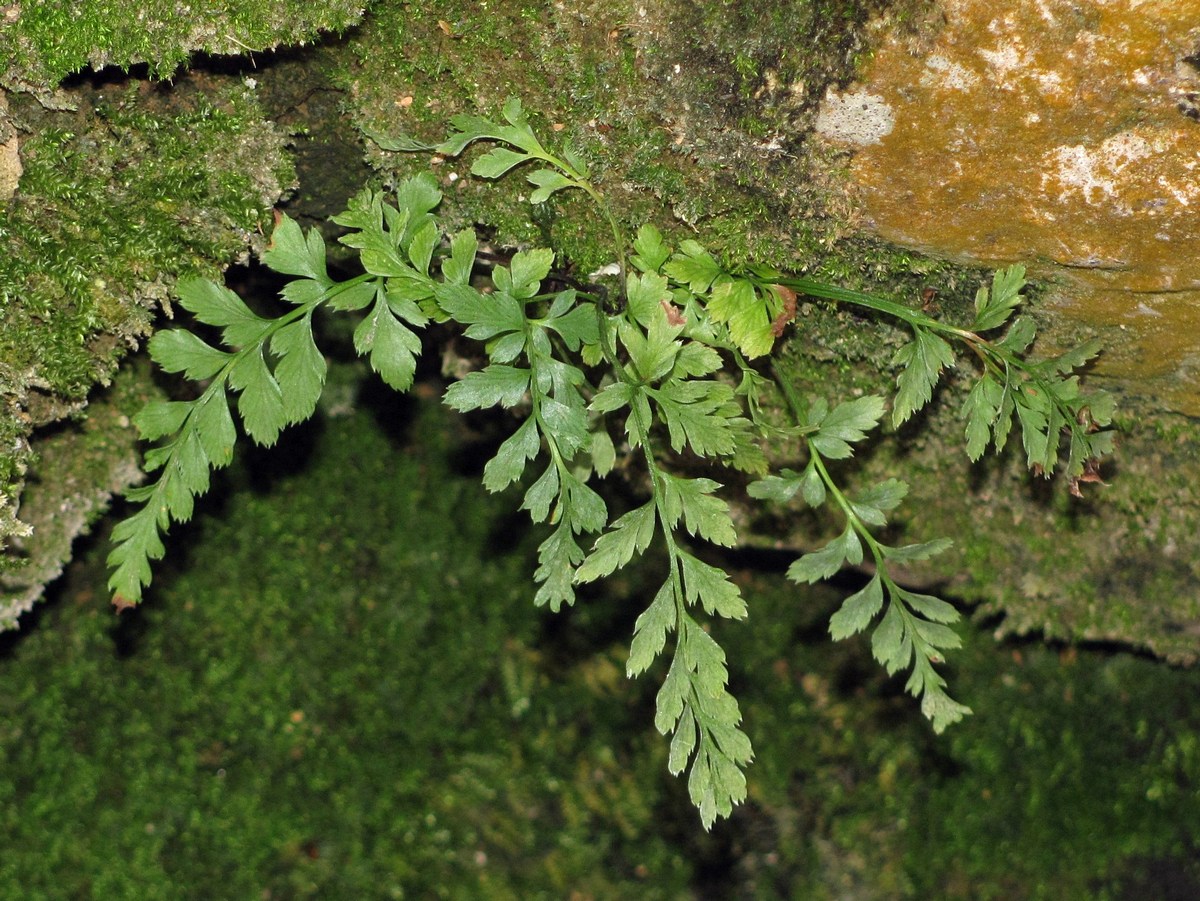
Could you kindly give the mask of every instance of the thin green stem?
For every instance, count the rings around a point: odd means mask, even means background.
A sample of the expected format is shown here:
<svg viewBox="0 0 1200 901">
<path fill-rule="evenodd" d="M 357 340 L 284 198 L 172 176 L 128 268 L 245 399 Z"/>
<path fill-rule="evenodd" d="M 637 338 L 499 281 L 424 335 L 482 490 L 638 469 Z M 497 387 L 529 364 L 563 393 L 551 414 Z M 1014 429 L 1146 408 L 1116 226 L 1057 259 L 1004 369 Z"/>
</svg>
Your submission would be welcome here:
<svg viewBox="0 0 1200 901">
<path fill-rule="evenodd" d="M 827 490 L 842 511 L 851 527 L 868 544 L 877 567 L 882 570 L 884 557 L 880 545 L 868 528 L 854 511 L 851 503 L 838 487 L 828 471 L 824 459 L 810 439 L 807 444 L 811 459 Z"/>
</svg>

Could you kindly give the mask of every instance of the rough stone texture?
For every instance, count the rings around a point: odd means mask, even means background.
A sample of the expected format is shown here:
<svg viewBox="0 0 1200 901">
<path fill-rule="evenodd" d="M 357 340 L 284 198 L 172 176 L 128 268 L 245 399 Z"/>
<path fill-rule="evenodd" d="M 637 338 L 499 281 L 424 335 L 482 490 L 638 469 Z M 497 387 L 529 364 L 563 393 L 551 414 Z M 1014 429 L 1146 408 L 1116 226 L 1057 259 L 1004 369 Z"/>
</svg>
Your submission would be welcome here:
<svg viewBox="0 0 1200 901">
<path fill-rule="evenodd" d="M 1021 261 L 1065 285 L 1056 300 L 1062 312 L 1085 322 L 1123 327 L 1128 334 L 1112 334 L 1100 371 L 1136 381 L 1135 391 L 1156 394 L 1175 409 L 1200 414 L 1200 360 L 1194 342 L 1200 315 L 1200 257 L 1184 250 L 1200 231 L 1200 6 L 1196 0 L 1122 0 L 1082 4 L 1065 0 L 1021 0 L 999 6 L 986 0 L 945 0 L 942 25 L 916 34 L 896 34 L 881 45 L 863 76 L 865 90 L 882 99 L 873 107 L 850 106 L 836 94 L 825 115 L 858 113 L 866 128 L 879 118 L 879 103 L 896 119 L 892 131 L 857 152 L 851 169 L 866 211 L 881 236 L 898 243 L 991 266 Z"/>
<path fill-rule="evenodd" d="M 44 587 L 59 576 L 72 556 L 72 544 L 108 506 L 112 495 L 141 480 L 139 446 L 129 419 L 154 393 L 143 373 L 130 368 L 119 373 L 107 391 L 88 405 L 86 418 L 45 430 L 36 440 L 37 459 L 31 466 L 31 476 L 22 493 L 19 517 L 26 530 L 10 539 L 10 552 L 25 564 L 0 574 L 0 630 L 17 627 L 19 617 L 41 598 Z"/>
<path fill-rule="evenodd" d="M 22 170 L 19 149 L 19 137 L 8 121 L 8 106 L 6 93 L 0 89 L 0 202 L 8 199 L 15 193 Z"/>
<path fill-rule="evenodd" d="M 998 631 L 1134 644 L 1176 661 L 1195 662 L 1200 656 L 1200 554 L 1196 424 L 1169 411 L 1200 412 L 1197 335 L 1200 277 L 1197 255 L 1184 251 L 1200 232 L 1200 123 L 1196 122 L 1200 3 L 1123 0 L 1083 4 L 1050 0 L 1025 0 L 1001 6 L 979 0 L 945 0 L 920 28 L 893 30 L 877 49 L 854 91 L 881 97 L 896 123 L 877 143 L 855 141 L 849 172 L 868 225 L 889 240 L 943 257 L 996 266 L 1020 261 L 1051 283 L 1036 311 L 1045 331 L 1040 350 L 1099 331 L 1106 349 L 1091 377 L 1123 396 L 1125 434 L 1104 472 L 1111 484 L 1078 503 L 1023 475 L 1015 451 L 1004 464 L 969 468 L 954 446 L 961 387 L 953 384 L 941 393 L 945 408 L 922 423 L 932 437 L 914 441 L 898 458 L 886 452 L 867 461 L 866 473 L 906 472 L 913 489 L 909 526 L 924 535 L 953 534 L 957 546 L 930 577 L 949 578 L 957 593 L 980 600 L 979 616 L 994 617 Z M 837 97 L 841 114 L 862 109 Z"/>
<path fill-rule="evenodd" d="M 866 41 L 866 22 L 883 8 L 915 5 L 874 0 L 777 0 L 760 4 L 670 1 L 605 3 L 586 0 L 489 5 L 486 10 L 461 0 L 417 5 L 378 3 L 348 46 L 339 80 L 349 95 L 349 114 L 357 125 L 385 134 L 406 133 L 424 140 L 439 140 L 451 115 L 464 111 L 497 112 L 506 95 L 518 94 L 541 127 L 581 150 L 605 179 L 606 196 L 630 231 L 650 220 L 669 230 L 689 229 L 732 261 L 758 260 L 800 270 L 828 254 L 846 229 L 850 212 L 827 152 L 808 138 L 825 87 L 850 80 Z M 447 194 L 446 212 L 466 223 L 486 222 L 509 244 L 549 240 L 585 272 L 612 262 L 611 234 L 581 198 L 564 197 L 553 215 L 534 222 L 511 190 L 460 177 Z M 370 161 L 390 176 L 428 167 L 420 157 L 370 151 Z M 462 176 L 463 161 L 446 161 L 437 171 Z"/>
<path fill-rule="evenodd" d="M 895 111 L 880 96 L 861 89 L 842 93 L 829 89 L 823 102 L 814 126 L 816 133 L 829 140 L 859 146 L 878 144 L 895 129 Z"/>
</svg>

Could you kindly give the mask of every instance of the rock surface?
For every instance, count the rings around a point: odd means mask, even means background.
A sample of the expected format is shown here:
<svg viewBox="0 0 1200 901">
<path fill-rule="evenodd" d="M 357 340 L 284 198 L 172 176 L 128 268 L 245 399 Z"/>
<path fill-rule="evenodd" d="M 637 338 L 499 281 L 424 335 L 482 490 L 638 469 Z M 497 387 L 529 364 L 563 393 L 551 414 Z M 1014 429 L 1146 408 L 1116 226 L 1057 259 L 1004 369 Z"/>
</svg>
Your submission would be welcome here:
<svg viewBox="0 0 1200 901">
<path fill-rule="evenodd" d="M 1200 348 L 1193 339 L 1200 321 L 1200 256 L 1187 250 L 1200 232 L 1200 2 L 1193 0 L 1111 0 L 1083 3 L 1066 0 L 1024 0 L 998 5 L 987 0 L 947 0 L 940 6 L 945 20 L 913 33 L 893 35 L 880 46 L 864 75 L 865 87 L 827 99 L 825 116 L 839 115 L 825 134 L 841 141 L 856 134 L 846 117 L 853 112 L 874 141 L 857 140 L 852 175 L 873 225 L 889 241 L 992 266 L 1036 260 L 1035 272 L 1063 283 L 1056 302 L 1070 317 L 1126 330 L 1110 339 L 1101 371 L 1135 381 L 1134 391 L 1157 394 L 1170 409 L 1200 414 Z M 895 121 L 887 134 L 877 134 L 883 108 Z M 847 103 L 853 96 L 875 97 L 871 104 Z"/>
<path fill-rule="evenodd" d="M 8 121 L 8 104 L 6 94 L 0 90 L 0 202 L 9 199 L 16 190 L 23 169 L 20 158 L 18 135 Z"/>
</svg>

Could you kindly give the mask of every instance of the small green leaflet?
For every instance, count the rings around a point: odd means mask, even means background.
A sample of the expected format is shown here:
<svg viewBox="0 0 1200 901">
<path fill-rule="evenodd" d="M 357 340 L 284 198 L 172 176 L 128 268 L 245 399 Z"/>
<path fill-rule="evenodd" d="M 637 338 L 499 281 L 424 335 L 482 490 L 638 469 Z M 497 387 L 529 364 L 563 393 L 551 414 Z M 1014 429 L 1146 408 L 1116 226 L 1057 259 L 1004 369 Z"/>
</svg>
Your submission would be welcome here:
<svg viewBox="0 0 1200 901">
<path fill-rule="evenodd" d="M 747 490 L 752 498 L 770 500 L 779 503 L 787 503 L 799 492 L 809 506 L 815 508 L 820 507 L 826 499 L 825 487 L 814 461 L 810 462 L 802 474 L 790 469 L 783 469 L 778 476 L 768 476 L 749 485 Z"/>
<path fill-rule="evenodd" d="M 192 333 L 181 328 L 156 332 L 149 344 L 150 356 L 165 372 L 174 373 L 182 372 L 189 380 L 202 381 L 212 378 L 230 362 L 232 355 L 214 348 Z"/>
<path fill-rule="evenodd" d="M 390 136 L 369 128 L 359 126 L 362 133 L 377 144 L 382 150 L 390 152 L 417 152 L 432 151 L 436 149 L 436 145 L 421 142 L 404 133 Z"/>
<path fill-rule="evenodd" d="M 863 630 L 878 613 L 883 604 L 883 590 L 881 576 L 877 573 L 863 588 L 846 599 L 840 608 L 830 619 L 829 628 L 831 636 L 834 640 L 842 640 Z"/>
<path fill-rule="evenodd" d="M 973 463 L 981 458 L 993 436 L 996 421 L 999 417 L 1002 403 L 1008 392 L 989 375 L 985 374 L 978 379 L 965 400 L 962 414 L 967 420 L 966 436 L 967 440 L 966 450 L 969 458 Z M 1002 450 L 1002 441 L 998 438 L 996 451 Z M 1003 438 L 1007 438 L 1007 429 L 998 432 Z M 1012 416 L 1011 409 L 1007 415 L 1006 420 Z"/>
<path fill-rule="evenodd" d="M 527 175 L 527 181 L 536 187 L 530 196 L 530 202 L 536 204 L 544 203 L 550 196 L 561 190 L 581 186 L 578 182 L 565 176 L 562 173 L 547 169 L 541 169 Z"/>
<path fill-rule="evenodd" d="M 714 349 L 696 341 L 689 341 L 683 345 L 677 356 L 670 377 L 681 380 L 690 377 L 702 377 L 718 371 L 722 368 L 723 363 L 719 353 Z M 739 393 L 735 388 L 734 395 Z"/>
<path fill-rule="evenodd" d="M 327 273 L 326 264 L 326 249 L 319 231 L 311 229 L 305 237 L 300 227 L 293 219 L 285 214 L 281 215 L 272 233 L 270 246 L 263 256 L 263 262 L 276 272 L 312 279 L 326 288 L 333 284 Z"/>
<path fill-rule="evenodd" d="M 952 349 L 943 339 L 927 329 L 918 326 L 914 328 L 915 339 L 897 350 L 893 363 L 903 368 L 897 379 L 898 390 L 893 406 L 893 425 L 898 426 L 906 421 L 928 403 L 943 369 L 954 365 L 954 355 Z"/>
<path fill-rule="evenodd" d="M 523 308 L 518 300 L 503 292 L 485 296 L 466 285 L 441 283 L 435 289 L 435 296 L 440 307 L 455 320 L 468 326 L 465 335 L 476 340 L 483 341 L 508 332 L 523 332 L 526 321 Z"/>
<path fill-rule="evenodd" d="M 180 430 L 186 419 L 194 409 L 194 403 L 174 401 L 167 402 L 155 401 L 148 404 L 132 418 L 137 427 L 141 438 L 147 441 L 152 441 Z"/>
<path fill-rule="evenodd" d="M 521 402 L 529 389 L 530 373 L 528 369 L 493 363 L 483 370 L 469 373 L 462 379 L 450 385 L 445 395 L 445 403 L 452 408 L 461 412 L 495 406 L 510 408 Z"/>
<path fill-rule="evenodd" d="M 747 489 L 749 495 L 757 499 L 771 500 L 778 503 L 786 503 L 792 499 L 800 489 L 802 482 L 801 476 L 793 470 L 785 468 L 781 470 L 778 476 L 772 475 L 751 483 Z"/>
<path fill-rule="evenodd" d="M 450 240 L 450 255 L 443 259 L 441 266 L 445 284 L 465 286 L 469 284 L 478 249 L 478 243 L 475 233 L 471 228 L 456 233 Z"/>
<path fill-rule="evenodd" d="M 214 468 L 221 468 L 232 462 L 232 455 L 237 433 L 230 411 L 226 395 L 223 391 L 207 392 L 192 405 L 197 439 L 209 464 Z"/>
<path fill-rule="evenodd" d="M 627 311 L 642 328 L 648 328 L 659 319 L 666 319 L 662 304 L 670 298 L 667 278 L 652 272 L 639 275 L 631 273 L 626 277 L 626 293 Z"/>
<path fill-rule="evenodd" d="M 593 549 L 575 573 L 576 583 L 587 583 L 608 575 L 629 563 L 632 558 L 645 552 L 654 536 L 656 520 L 656 505 L 652 500 L 642 506 L 626 513 L 614 521 L 609 531 L 600 536 L 596 541 Z"/>
<path fill-rule="evenodd" d="M 870 395 L 850 401 L 843 402 L 826 414 L 824 402 L 814 403 L 809 415 L 808 425 L 816 427 L 817 433 L 809 437 L 810 444 L 822 455 L 830 459 L 845 459 L 853 455 L 851 444 L 863 440 L 868 432 L 875 428 L 884 411 L 884 400 L 877 396 Z"/>
<path fill-rule="evenodd" d="M 150 560 L 161 559 L 166 550 L 159 536 L 159 524 L 156 510 L 147 503 L 134 514 L 118 523 L 113 532 L 112 539 L 114 546 L 106 561 L 112 571 L 107 586 L 118 603 L 136 603 L 141 599 L 143 587 L 151 582 Z"/>
<path fill-rule="evenodd" d="M 563 604 L 572 605 L 575 599 L 574 584 L 575 567 L 584 559 L 584 553 L 576 541 L 570 524 L 563 521 L 539 547 L 539 565 L 534 575 L 535 582 L 540 585 L 534 600 L 537 606 L 549 606 L 552 611 L 557 612 Z"/>
<path fill-rule="evenodd" d="M 1096 339 L 1092 339 L 1059 355 L 1037 363 L 1034 368 L 1039 374 L 1052 375 L 1068 375 L 1096 357 L 1099 353 L 1101 348 L 1100 342 Z"/>
<path fill-rule="evenodd" d="M 567 403 L 563 403 L 552 397 L 544 396 L 539 401 L 540 414 L 548 440 L 554 440 L 563 458 L 572 459 L 577 451 L 588 443 L 588 438 L 586 414 L 581 401 L 573 399 Z"/>
<path fill-rule="evenodd" d="M 638 618 L 635 624 L 633 638 L 627 663 L 627 676 L 632 679 L 645 671 L 664 648 L 667 633 L 674 630 L 676 626 L 676 600 L 673 589 L 674 580 L 668 578 L 660 588 L 650 606 Z"/>
<path fill-rule="evenodd" d="M 853 512 L 862 522 L 875 527 L 882 527 L 887 524 L 886 513 L 896 508 L 907 494 L 908 486 L 904 481 L 892 478 L 871 487 L 849 503 Z"/>
<path fill-rule="evenodd" d="M 559 472 L 562 482 L 561 499 L 565 512 L 563 518 L 572 528 L 575 533 L 586 532 L 597 532 L 604 528 L 608 521 L 608 511 L 603 498 L 572 473 L 564 469 Z"/>
<path fill-rule="evenodd" d="M 547 277 L 553 264 L 554 252 L 548 249 L 537 249 L 530 251 L 522 251 L 515 254 L 511 260 L 509 268 L 497 267 L 493 271 L 493 280 L 500 291 L 519 299 L 531 298 L 537 294 L 541 284 Z"/>
<path fill-rule="evenodd" d="M 405 181 L 396 191 L 396 205 L 384 202 L 383 193 L 366 189 L 352 199 L 346 211 L 333 217 L 333 221 L 354 230 L 338 240 L 346 246 L 358 249 L 363 266 L 371 276 L 426 278 L 430 254 L 440 239 L 431 212 L 440 203 L 442 195 L 433 176 L 427 172 Z"/>
<path fill-rule="evenodd" d="M 1022 442 L 1026 453 L 1028 466 L 1032 469 L 1037 469 L 1048 475 L 1054 470 L 1057 459 L 1060 430 L 1066 423 L 1065 418 L 1046 390 L 1035 387 L 1025 387 L 1014 394 L 1018 419 L 1021 426 Z"/>
<path fill-rule="evenodd" d="M 527 491 L 520 508 L 530 511 L 530 518 L 535 522 L 544 522 L 551 516 L 551 505 L 559 498 L 561 483 L 557 466 L 552 463 Z"/>
<path fill-rule="evenodd" d="M 532 158 L 529 154 L 515 152 L 502 147 L 491 150 L 476 160 L 471 168 L 471 174 L 481 177 L 490 179 L 499 177 L 515 166 Z"/>
<path fill-rule="evenodd" d="M 721 485 L 711 479 L 675 477 L 665 472 L 658 472 L 662 492 L 661 515 L 667 528 L 675 529 L 682 514 L 687 531 L 691 534 L 720 546 L 731 547 L 736 543 L 736 534 L 728 506 L 724 501 L 713 494 Z"/>
<path fill-rule="evenodd" d="M 661 271 L 663 265 L 671 256 L 671 248 L 664 243 L 663 236 L 653 225 L 645 224 L 639 228 L 636 239 L 633 243 L 634 255 L 630 258 L 633 265 L 644 273 L 656 273 Z"/>
<path fill-rule="evenodd" d="M 746 781 L 742 768 L 752 760 L 749 739 L 735 726 L 724 724 L 724 728 L 717 730 L 702 730 L 699 750 L 696 754 L 688 782 L 689 798 L 699 810 L 702 823 L 706 829 L 710 829 L 717 817 L 729 817 L 734 806 L 746 798 Z M 678 767 L 686 759 L 690 742 L 678 748 L 673 741 L 671 760 Z M 718 700 L 728 699 L 738 719 L 740 714 L 732 697 L 725 693 Z M 714 707 L 719 703 L 715 700 L 705 706 Z M 734 752 L 726 751 L 727 747 L 735 748 Z M 690 709 L 686 712 L 695 717 Z"/>
<path fill-rule="evenodd" d="M 781 305 L 778 297 L 773 291 L 760 292 L 750 280 L 726 278 L 714 286 L 707 307 L 708 314 L 717 322 L 725 324 L 735 345 L 750 359 L 766 355 L 772 350 L 776 338 L 773 326 L 773 321 Z"/>
<path fill-rule="evenodd" d="M 647 389 L 646 393 L 655 401 L 667 425 L 672 449 L 679 453 L 687 443 L 699 456 L 724 456 L 733 453 L 736 447 L 736 430 L 741 407 L 734 400 L 733 387 L 721 382 L 671 379 L 661 389 Z"/>
<path fill-rule="evenodd" d="M 254 314 L 234 292 L 207 279 L 193 277 L 181 280 L 177 286 L 180 303 L 200 321 L 223 329 L 222 338 L 228 346 L 239 347 L 261 341 L 271 322 Z"/>
<path fill-rule="evenodd" d="M 679 251 L 671 257 L 669 261 L 662 266 L 662 271 L 674 281 L 687 287 L 692 293 L 700 294 L 708 290 L 712 282 L 724 273 L 716 260 L 698 243 L 690 239 L 682 242 L 679 246 Z"/>
<path fill-rule="evenodd" d="M 531 417 L 525 420 L 513 435 L 504 441 L 494 457 L 485 465 L 483 483 L 487 491 L 496 492 L 502 490 L 521 476 L 528 462 L 535 457 L 540 449 L 540 437 L 535 418 Z"/>
<path fill-rule="evenodd" d="M 986 287 L 980 287 L 975 298 L 976 318 L 970 329 L 977 332 L 984 332 L 1002 325 L 1023 300 L 1019 293 L 1025 285 L 1025 268 L 1019 264 L 995 272 L 990 293 Z"/>
<path fill-rule="evenodd" d="M 998 346 L 1009 353 L 1017 355 L 1025 353 L 1033 342 L 1036 336 L 1037 327 L 1035 321 L 1030 316 L 1019 316 L 1012 323 L 1006 331 L 1002 339 L 998 342 Z"/>
<path fill-rule="evenodd" d="M 314 340 L 311 313 L 281 328 L 271 337 L 271 350 L 279 359 L 274 372 L 282 394 L 284 419 L 290 424 L 304 421 L 312 416 L 322 391 L 327 370 L 327 365 Z"/>
<path fill-rule="evenodd" d="M 572 289 L 561 293 L 546 318 L 534 321 L 536 325 L 553 331 L 559 335 L 570 351 L 575 352 L 588 345 L 596 345 L 599 341 L 599 330 L 595 310 L 588 305 L 574 305 L 576 294 Z M 565 299 L 569 302 L 563 306 L 563 312 L 554 312 L 560 309 L 559 299 Z"/>
<path fill-rule="evenodd" d="M 944 681 L 938 677 L 937 681 L 943 683 L 935 685 L 932 680 L 927 680 L 921 702 L 921 712 L 931 723 L 935 733 L 940 734 L 949 726 L 958 722 L 973 712 L 970 707 L 956 702 L 944 691 Z"/>
<path fill-rule="evenodd" d="M 904 563 L 923 561 L 943 552 L 953 546 L 953 540 L 941 538 L 925 542 L 895 547 L 881 545 L 880 547 L 886 559 L 893 562 Z"/>
<path fill-rule="evenodd" d="M 679 558 L 681 563 L 686 600 L 693 604 L 699 602 L 708 613 L 732 619 L 745 619 L 748 610 L 739 590 L 723 569 L 705 563 L 685 552 L 680 552 Z"/>
<path fill-rule="evenodd" d="M 846 563 L 857 565 L 863 561 L 863 551 L 861 543 L 852 525 L 848 525 L 843 533 L 819 550 L 806 554 L 794 562 L 787 571 L 788 578 L 799 583 L 813 583 L 829 578 L 837 573 Z"/>
<path fill-rule="evenodd" d="M 267 366 L 262 347 L 258 346 L 240 354 L 229 373 L 230 386 L 241 392 L 238 401 L 238 408 L 247 433 L 255 442 L 263 446 L 273 445 L 283 427 L 287 424 L 281 387 Z"/>
<path fill-rule="evenodd" d="M 373 310 L 356 328 L 353 337 L 355 349 L 361 355 L 369 355 L 370 367 L 380 375 L 389 386 L 399 391 L 405 391 L 411 386 L 416 367 L 416 356 L 421 350 L 420 338 L 396 318 L 382 294 L 376 300 Z"/>
<path fill-rule="evenodd" d="M 625 321 L 619 322 L 618 333 L 621 343 L 628 352 L 635 382 L 654 383 L 671 372 L 682 345 L 677 339 L 682 330 L 682 326 L 670 326 L 664 314 L 653 319 L 648 329 L 644 332 L 637 326 Z"/>
</svg>

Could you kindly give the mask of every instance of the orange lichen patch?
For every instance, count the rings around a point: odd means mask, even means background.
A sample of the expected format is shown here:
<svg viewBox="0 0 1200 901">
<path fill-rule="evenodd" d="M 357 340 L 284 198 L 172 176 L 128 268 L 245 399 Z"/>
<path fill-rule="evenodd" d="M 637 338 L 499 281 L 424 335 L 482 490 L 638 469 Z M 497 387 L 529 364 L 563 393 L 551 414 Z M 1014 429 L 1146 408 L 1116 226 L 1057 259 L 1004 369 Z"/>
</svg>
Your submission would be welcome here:
<svg viewBox="0 0 1200 901">
<path fill-rule="evenodd" d="M 1065 312 L 1081 319 L 1125 326 L 1133 341 L 1123 354 L 1133 376 L 1172 372 L 1200 359 L 1200 252 L 1200 0 L 1012 0 L 944 0 L 944 25 L 931 35 L 889 38 L 877 51 L 860 89 L 887 104 L 895 124 L 877 143 L 860 143 L 852 169 L 866 213 L 882 236 L 894 242 L 990 265 L 1025 261 L 1038 276 L 1058 276 L 1076 287 L 1063 302 Z M 1190 388 L 1200 409 L 1200 383 Z"/>
</svg>

